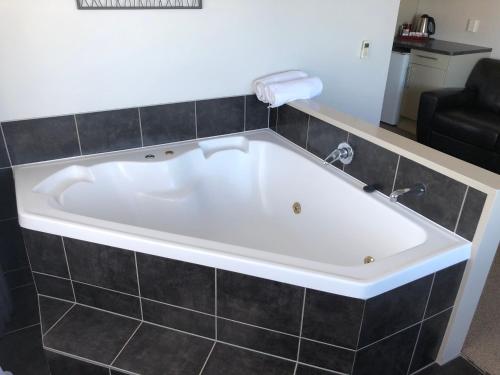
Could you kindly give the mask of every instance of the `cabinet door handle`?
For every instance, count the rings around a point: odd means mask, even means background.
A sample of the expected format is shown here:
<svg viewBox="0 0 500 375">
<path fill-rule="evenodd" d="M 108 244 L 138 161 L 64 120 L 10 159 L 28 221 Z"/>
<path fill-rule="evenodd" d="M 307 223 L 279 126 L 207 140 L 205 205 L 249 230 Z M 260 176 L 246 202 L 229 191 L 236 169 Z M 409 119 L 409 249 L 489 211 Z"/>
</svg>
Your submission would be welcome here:
<svg viewBox="0 0 500 375">
<path fill-rule="evenodd" d="M 417 55 L 417 57 L 431 60 L 436 61 L 438 61 L 438 58 L 429 56 L 421 55 Z"/>
</svg>

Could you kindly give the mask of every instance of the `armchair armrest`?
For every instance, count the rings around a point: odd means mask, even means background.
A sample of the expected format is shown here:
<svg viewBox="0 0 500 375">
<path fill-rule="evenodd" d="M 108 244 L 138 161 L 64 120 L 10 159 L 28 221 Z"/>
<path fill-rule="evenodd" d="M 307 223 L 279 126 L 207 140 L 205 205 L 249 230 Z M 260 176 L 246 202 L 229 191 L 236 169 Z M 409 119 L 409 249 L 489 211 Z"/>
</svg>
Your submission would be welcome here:
<svg viewBox="0 0 500 375">
<path fill-rule="evenodd" d="M 447 88 L 439 90 L 426 92 L 421 94 L 417 123 L 417 141 L 420 143 L 427 144 L 430 142 L 430 138 L 432 125 L 432 120 L 436 111 L 447 108 L 451 108 L 464 105 L 471 100 L 471 94 L 468 90 L 461 88 Z"/>
</svg>

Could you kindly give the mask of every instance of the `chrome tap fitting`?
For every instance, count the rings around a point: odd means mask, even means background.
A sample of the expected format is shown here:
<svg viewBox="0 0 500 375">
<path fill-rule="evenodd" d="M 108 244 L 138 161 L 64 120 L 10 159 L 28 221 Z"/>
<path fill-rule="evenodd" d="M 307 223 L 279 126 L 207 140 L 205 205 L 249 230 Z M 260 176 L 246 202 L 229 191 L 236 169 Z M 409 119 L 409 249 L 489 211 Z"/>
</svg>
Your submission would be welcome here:
<svg viewBox="0 0 500 375">
<path fill-rule="evenodd" d="M 339 161 L 344 164 L 349 164 L 353 161 L 354 151 L 350 145 L 344 142 L 342 143 L 323 160 L 325 165 L 329 164 L 333 164 L 334 162 Z"/>
</svg>

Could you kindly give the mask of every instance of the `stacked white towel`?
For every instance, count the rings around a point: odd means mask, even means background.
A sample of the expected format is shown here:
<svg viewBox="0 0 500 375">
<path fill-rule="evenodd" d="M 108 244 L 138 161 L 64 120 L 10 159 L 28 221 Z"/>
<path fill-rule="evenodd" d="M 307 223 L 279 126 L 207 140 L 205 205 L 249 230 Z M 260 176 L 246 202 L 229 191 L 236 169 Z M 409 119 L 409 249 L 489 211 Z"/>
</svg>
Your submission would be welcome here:
<svg viewBox="0 0 500 375">
<path fill-rule="evenodd" d="M 310 99 L 321 94 L 323 87 L 321 80 L 317 77 L 309 77 L 305 72 L 299 71 L 288 71 L 263 77 L 254 81 L 254 90 L 259 100 L 269 104 L 271 108 L 275 108 L 292 101 L 302 99 Z"/>
<path fill-rule="evenodd" d="M 258 79 L 253 82 L 254 90 L 259 100 L 264 102 L 269 103 L 266 99 L 265 93 L 265 89 L 267 85 L 279 82 L 294 80 L 307 77 L 308 75 L 304 72 L 296 70 L 288 71 L 274 74 L 263 77 Z"/>
<path fill-rule="evenodd" d="M 3 371 L 1 367 L 0 368 L 0 375 L 14 375 L 9 371 Z"/>
<path fill-rule="evenodd" d="M 310 99 L 320 95 L 323 89 L 322 81 L 317 77 L 312 77 L 310 78 L 303 78 L 295 80 L 271 84 L 266 86 L 266 96 L 271 108 L 275 108 L 295 100 L 304 99 Z"/>
</svg>

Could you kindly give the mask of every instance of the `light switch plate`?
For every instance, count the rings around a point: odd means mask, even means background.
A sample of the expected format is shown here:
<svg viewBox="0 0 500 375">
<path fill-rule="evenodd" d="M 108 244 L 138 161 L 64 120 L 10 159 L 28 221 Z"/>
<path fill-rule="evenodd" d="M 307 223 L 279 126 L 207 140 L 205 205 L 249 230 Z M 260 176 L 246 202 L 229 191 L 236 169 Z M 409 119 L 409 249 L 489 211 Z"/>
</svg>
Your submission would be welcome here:
<svg viewBox="0 0 500 375">
<path fill-rule="evenodd" d="M 481 20 L 473 19 L 469 19 L 467 25 L 467 31 L 470 32 L 476 33 L 479 31 L 480 21 Z"/>
<path fill-rule="evenodd" d="M 370 47 L 370 41 L 366 40 L 365 39 L 362 43 L 361 51 L 360 56 L 361 59 L 364 59 L 368 57 L 368 55 Z"/>
</svg>

